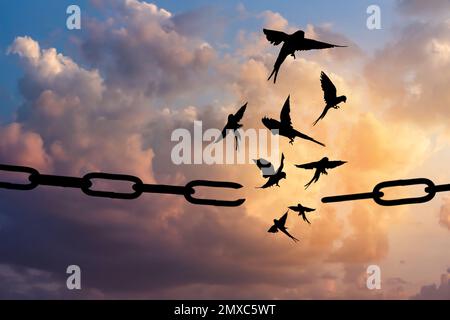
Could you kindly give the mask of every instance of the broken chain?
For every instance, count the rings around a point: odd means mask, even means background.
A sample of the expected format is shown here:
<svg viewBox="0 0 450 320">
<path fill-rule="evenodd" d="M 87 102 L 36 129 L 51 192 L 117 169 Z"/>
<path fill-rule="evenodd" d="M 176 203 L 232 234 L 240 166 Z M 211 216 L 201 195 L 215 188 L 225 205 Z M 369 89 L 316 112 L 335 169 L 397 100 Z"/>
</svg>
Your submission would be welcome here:
<svg viewBox="0 0 450 320">
<path fill-rule="evenodd" d="M 193 204 L 232 207 L 241 205 L 246 199 L 230 200 L 225 200 L 198 198 L 193 197 L 196 187 L 226 188 L 237 189 L 242 188 L 242 185 L 232 182 L 201 180 L 196 180 L 188 182 L 185 186 L 179 186 L 156 184 L 144 184 L 140 178 L 129 175 L 97 172 L 89 173 L 80 178 L 77 177 L 41 174 L 36 169 L 28 167 L 11 165 L 0 164 L 0 171 L 21 173 L 28 174 L 28 183 L 16 183 L 4 181 L 0 181 L 0 188 L 16 190 L 31 190 L 40 185 L 43 186 L 64 187 L 81 189 L 83 193 L 89 196 L 118 199 L 125 199 L 129 200 L 138 198 L 143 193 L 155 193 L 164 194 L 183 195 L 186 200 Z M 101 180 L 124 181 L 133 183 L 132 187 L 132 192 L 124 192 L 104 191 L 92 189 L 93 184 L 93 180 Z"/>
<path fill-rule="evenodd" d="M 193 197 L 196 187 L 226 188 L 237 189 L 242 188 L 242 185 L 233 182 L 200 180 L 196 180 L 189 182 L 184 186 L 180 186 L 156 184 L 144 184 L 140 178 L 130 175 L 95 172 L 89 173 L 81 177 L 77 177 L 41 174 L 35 169 L 30 167 L 0 164 L 0 171 L 24 173 L 28 175 L 28 183 L 16 183 L 4 181 L 0 181 L 0 188 L 18 190 L 31 190 L 40 185 L 45 186 L 76 188 L 79 189 L 88 196 L 130 200 L 135 199 L 145 193 L 155 193 L 164 194 L 183 195 L 186 200 L 193 204 L 219 206 L 231 207 L 240 206 L 246 199 L 228 200 L 197 198 Z M 443 192 L 450 191 L 450 184 L 435 185 L 431 180 L 424 178 L 413 178 L 415 179 L 394 180 L 381 182 L 376 185 L 371 192 L 332 196 L 322 198 L 322 203 L 330 203 L 359 200 L 371 199 L 380 206 L 393 206 L 409 204 L 424 203 L 432 200 L 438 192 Z M 393 199 L 383 199 L 384 193 L 382 190 L 386 188 L 407 186 L 424 185 L 424 189 L 425 195 L 418 197 L 413 197 Z M 92 189 L 93 184 L 92 180 L 102 180 L 123 181 L 132 182 L 132 192 L 124 192 L 104 191 Z"/>
<path fill-rule="evenodd" d="M 432 200 L 437 193 L 440 192 L 450 191 L 450 184 L 436 185 L 430 180 L 425 178 L 416 178 L 412 179 L 395 180 L 378 183 L 371 192 L 351 194 L 334 196 L 330 196 L 322 198 L 322 203 L 328 203 L 348 201 L 367 199 L 373 199 L 378 205 L 385 206 L 393 206 L 409 204 L 424 203 Z M 414 185 L 423 185 L 425 186 L 424 190 L 426 194 L 420 197 L 416 197 L 393 199 L 387 200 L 383 199 L 384 193 L 381 191 L 385 188 L 407 186 L 411 186 Z"/>
</svg>

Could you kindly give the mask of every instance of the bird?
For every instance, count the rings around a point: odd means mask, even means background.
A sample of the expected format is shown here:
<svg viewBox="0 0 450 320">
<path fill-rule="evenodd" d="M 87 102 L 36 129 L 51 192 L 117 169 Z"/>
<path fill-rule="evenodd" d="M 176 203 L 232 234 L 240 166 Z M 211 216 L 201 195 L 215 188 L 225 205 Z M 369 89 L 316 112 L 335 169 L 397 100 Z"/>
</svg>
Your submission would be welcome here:
<svg viewBox="0 0 450 320">
<path fill-rule="evenodd" d="M 267 188 L 272 186 L 275 185 L 279 187 L 279 181 L 282 179 L 286 179 L 286 173 L 282 171 L 283 169 L 284 164 L 284 160 L 285 158 L 283 153 L 282 152 L 281 162 L 276 172 L 275 173 L 274 169 L 272 174 L 267 174 L 270 172 L 264 172 L 263 167 L 260 167 L 260 165 L 258 165 L 258 160 L 255 161 L 259 169 L 260 168 L 263 172 L 263 177 L 268 179 L 266 183 L 262 186 L 259 188 Z M 273 165 L 269 162 L 268 163 L 268 167 L 273 169 Z"/>
<path fill-rule="evenodd" d="M 274 219 L 274 224 L 269 228 L 268 232 L 271 233 L 276 233 L 279 231 L 283 232 L 285 234 L 295 242 L 299 241 L 298 239 L 294 237 L 287 231 L 287 227 L 285 227 L 286 222 L 288 214 L 288 210 L 280 219 Z"/>
<path fill-rule="evenodd" d="M 289 138 L 289 143 L 293 144 L 294 139 L 297 137 L 311 141 L 320 145 L 325 146 L 324 144 L 298 131 L 293 128 L 290 115 L 290 94 L 286 100 L 282 108 L 280 115 L 280 121 L 271 118 L 265 117 L 261 120 L 265 127 L 272 131 L 273 134 L 278 134 L 285 137 Z"/>
<path fill-rule="evenodd" d="M 262 172 L 262 176 L 265 178 L 267 178 L 275 174 L 275 172 L 274 167 L 272 163 L 264 159 L 260 158 L 260 159 L 253 160 L 257 166 Z"/>
<path fill-rule="evenodd" d="M 316 40 L 305 38 L 305 34 L 303 30 L 299 30 L 292 34 L 287 34 L 281 31 L 272 30 L 268 29 L 263 29 L 263 32 L 270 43 L 276 46 L 283 42 L 283 44 L 274 65 L 273 71 L 272 72 L 267 80 L 270 80 L 273 75 L 274 77 L 274 83 L 276 83 L 277 76 L 280 68 L 282 64 L 289 55 L 291 55 L 295 58 L 295 51 L 299 50 L 303 51 L 315 49 L 324 49 L 336 47 L 345 47 L 347 46 L 336 45 L 318 41 Z"/>
<path fill-rule="evenodd" d="M 239 132 L 237 130 L 241 128 L 243 125 L 238 122 L 241 121 L 243 117 L 248 103 L 246 103 L 234 114 L 230 114 L 229 113 L 227 122 L 222 131 L 220 136 L 216 139 L 216 143 L 223 139 L 225 139 L 226 136 L 231 130 L 235 136 L 236 148 L 237 150 L 238 148 L 238 142 L 240 138 Z"/>
<path fill-rule="evenodd" d="M 313 124 L 315 126 L 319 120 L 323 119 L 327 113 L 330 108 L 338 109 L 341 108 L 337 105 L 342 102 L 346 103 L 347 99 L 346 95 L 337 96 L 337 90 L 335 86 L 326 74 L 322 70 L 321 75 L 321 86 L 324 93 L 324 98 L 326 105 L 322 113 L 319 117 Z"/>
<path fill-rule="evenodd" d="M 328 157 L 325 157 L 320 160 L 316 162 L 313 162 L 299 165 L 295 165 L 296 167 L 304 169 L 314 169 L 316 170 L 312 179 L 305 185 L 305 189 L 307 189 L 314 181 L 314 183 L 318 181 L 321 174 L 325 174 L 326 175 L 328 174 L 326 170 L 329 169 L 335 168 L 342 165 L 346 163 L 348 161 L 339 161 L 341 160 L 334 161 L 330 161 Z"/>
<path fill-rule="evenodd" d="M 294 211 L 299 213 L 299 216 L 302 216 L 303 220 L 309 224 L 311 224 L 309 220 L 307 219 L 306 214 L 308 212 L 312 212 L 316 210 L 316 209 L 305 207 L 299 203 L 297 206 L 289 206 L 288 208 Z"/>
</svg>

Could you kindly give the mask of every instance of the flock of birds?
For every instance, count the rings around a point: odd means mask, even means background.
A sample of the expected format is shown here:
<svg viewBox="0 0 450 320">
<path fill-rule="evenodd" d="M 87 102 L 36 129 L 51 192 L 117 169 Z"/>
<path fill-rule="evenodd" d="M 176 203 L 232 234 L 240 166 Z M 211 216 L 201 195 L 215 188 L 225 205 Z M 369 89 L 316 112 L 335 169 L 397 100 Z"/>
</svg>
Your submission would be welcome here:
<svg viewBox="0 0 450 320">
<path fill-rule="evenodd" d="M 324 49 L 336 47 L 345 47 L 306 38 L 303 30 L 299 30 L 290 35 L 280 31 L 262 29 L 268 41 L 275 45 L 283 44 L 274 65 L 273 70 L 268 79 L 269 80 L 273 77 L 275 84 L 281 65 L 290 54 L 295 58 L 295 52 L 316 49 Z M 293 127 L 290 115 L 290 96 L 288 96 L 281 110 L 279 120 L 265 117 L 261 120 L 265 127 L 275 134 L 288 138 L 291 145 L 296 138 L 300 138 L 325 147 L 324 144 L 305 134 L 299 131 Z M 314 127 L 318 122 L 324 118 L 330 109 L 339 109 L 339 104 L 347 100 L 345 95 L 338 96 L 336 87 L 327 75 L 321 71 L 320 79 L 325 101 L 325 106 L 321 114 L 313 124 Z M 286 179 L 287 175 L 283 170 L 285 158 L 283 152 L 280 164 L 276 171 L 271 162 L 261 158 L 253 160 L 262 173 L 262 177 L 268 180 L 259 188 L 266 188 L 274 186 L 279 186 L 281 179 Z M 315 170 L 313 177 L 305 186 L 305 190 L 312 184 L 318 182 L 321 175 L 328 175 L 327 170 L 335 168 L 347 162 L 338 160 L 333 161 L 326 157 L 318 161 L 303 164 L 295 165 L 298 169 Z M 297 213 L 309 224 L 306 214 L 315 211 L 315 209 L 306 207 L 299 203 L 295 206 L 289 206 L 287 211 L 281 218 L 273 220 L 274 224 L 269 228 L 268 232 L 273 233 L 280 231 L 296 242 L 300 241 L 288 232 L 286 225 L 289 209 Z M 228 120 L 216 142 L 225 138 L 228 133 L 233 133 L 235 137 L 235 143 L 237 149 L 240 137 L 238 130 L 243 126 L 240 122 L 244 115 L 247 106 L 247 102 L 234 114 L 228 115 Z"/>
</svg>

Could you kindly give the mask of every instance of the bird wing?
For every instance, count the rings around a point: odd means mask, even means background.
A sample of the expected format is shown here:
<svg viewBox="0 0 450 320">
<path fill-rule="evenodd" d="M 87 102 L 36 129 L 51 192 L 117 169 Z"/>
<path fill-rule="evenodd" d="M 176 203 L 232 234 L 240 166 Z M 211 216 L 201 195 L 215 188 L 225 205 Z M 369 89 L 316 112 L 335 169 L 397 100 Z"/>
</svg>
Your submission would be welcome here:
<svg viewBox="0 0 450 320">
<path fill-rule="evenodd" d="M 274 167 L 272 163 L 264 159 L 260 158 L 261 159 L 254 160 L 254 161 L 258 168 L 262 171 L 263 175 L 263 177 L 267 177 L 275 174 L 275 172 Z"/>
<path fill-rule="evenodd" d="M 273 165 L 268 161 L 262 158 L 259 159 L 253 161 L 255 162 L 255 163 L 259 169 L 271 167 L 273 167 Z"/>
<path fill-rule="evenodd" d="M 337 94 L 337 90 L 335 86 L 326 74 L 322 71 L 321 74 L 321 86 L 324 93 L 324 99 L 327 104 L 333 104 Z"/>
<path fill-rule="evenodd" d="M 280 225 L 284 227 L 285 226 L 288 214 L 288 211 L 279 219 Z"/>
<path fill-rule="evenodd" d="M 296 167 L 304 169 L 316 169 L 318 165 L 318 162 L 310 162 L 312 163 L 308 163 L 299 165 L 295 165 Z"/>
<path fill-rule="evenodd" d="M 277 180 L 273 179 L 273 176 L 269 176 L 265 177 L 268 178 L 267 182 L 262 186 L 258 188 L 262 188 L 264 189 L 272 186 L 275 185 L 276 181 Z"/>
<path fill-rule="evenodd" d="M 246 103 L 234 114 L 234 118 L 236 122 L 238 122 L 242 119 L 246 109 L 248 103 Z"/>
<path fill-rule="evenodd" d="M 327 165 L 326 163 L 326 168 L 328 169 L 335 168 L 342 165 L 346 163 L 348 161 L 328 161 Z"/>
<path fill-rule="evenodd" d="M 290 114 L 290 96 L 288 96 L 282 108 L 280 115 L 280 120 L 281 126 L 286 127 L 291 127 L 292 125 Z"/>
<path fill-rule="evenodd" d="M 277 229 L 276 225 L 274 225 L 270 227 L 268 231 L 270 233 L 277 233 L 278 231 L 278 227 Z"/>
<path fill-rule="evenodd" d="M 305 207 L 303 207 L 304 211 L 307 212 L 312 212 L 316 210 L 316 209 Z"/>
<path fill-rule="evenodd" d="M 221 137 L 223 140 L 226 136 L 228 132 L 227 130 L 229 129 L 225 126 L 221 133 Z"/>
<path fill-rule="evenodd" d="M 296 43 L 296 50 L 303 50 L 301 51 L 307 50 L 320 49 L 324 49 L 336 47 L 347 47 L 345 46 L 337 45 L 319 41 L 311 39 L 305 38 L 300 41 Z"/>
<path fill-rule="evenodd" d="M 283 169 L 284 165 L 284 160 L 285 158 L 283 153 L 282 152 L 281 162 L 279 167 L 277 171 L 277 174 L 281 173 Z"/>
<path fill-rule="evenodd" d="M 271 118 L 264 117 L 262 120 L 262 122 L 266 128 L 268 128 L 270 130 L 279 129 L 280 125 L 279 121 L 276 120 Z"/>
<path fill-rule="evenodd" d="M 298 206 L 289 206 L 288 208 L 294 211 L 298 212 L 299 209 Z"/>
<path fill-rule="evenodd" d="M 265 34 L 267 39 L 271 44 L 275 45 L 279 45 L 279 44 L 287 39 L 289 35 L 281 31 L 277 31 L 268 29 L 263 29 L 264 34 Z"/>
<path fill-rule="evenodd" d="M 215 141 L 214 142 L 214 143 L 218 143 L 219 142 L 226 137 L 227 133 L 227 130 L 226 125 L 219 136 L 218 135 Z"/>
</svg>

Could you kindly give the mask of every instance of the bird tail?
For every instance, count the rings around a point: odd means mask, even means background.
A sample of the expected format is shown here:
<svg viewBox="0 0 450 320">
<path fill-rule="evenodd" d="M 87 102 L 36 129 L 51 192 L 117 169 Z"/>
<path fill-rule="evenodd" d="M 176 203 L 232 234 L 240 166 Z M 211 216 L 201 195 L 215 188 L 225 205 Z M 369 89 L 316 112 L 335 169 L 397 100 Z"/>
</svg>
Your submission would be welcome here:
<svg viewBox="0 0 450 320">
<path fill-rule="evenodd" d="M 314 182 L 315 182 L 315 179 L 316 175 L 314 175 L 314 177 L 306 184 L 305 184 L 304 188 L 305 186 L 305 190 L 308 189 L 309 186 Z"/>
<path fill-rule="evenodd" d="M 328 110 L 328 107 L 325 107 L 323 111 L 319 117 L 313 124 L 314 127 L 318 122 L 319 121 L 324 118 Z"/>
<path fill-rule="evenodd" d="M 267 80 L 269 81 L 272 77 L 273 75 L 274 77 L 274 83 L 276 83 L 277 75 L 279 70 L 279 66 L 278 69 L 275 65 L 274 68 L 272 72 L 268 78 Z"/>
<path fill-rule="evenodd" d="M 301 137 L 299 138 L 305 139 L 320 145 L 324 147 L 325 147 L 325 144 L 322 143 L 307 135 L 303 134 L 296 130 L 295 131 L 295 136 L 297 137 Z"/>
<path fill-rule="evenodd" d="M 313 183 L 315 183 L 319 180 L 320 176 L 320 172 L 316 171 L 313 177 L 305 186 L 305 190 L 309 188 L 308 187 Z"/>
</svg>

